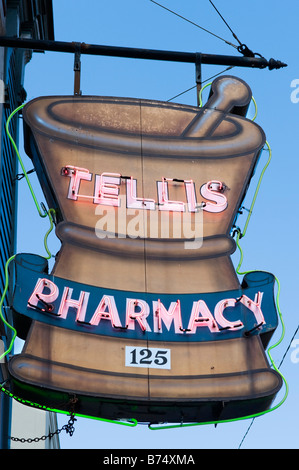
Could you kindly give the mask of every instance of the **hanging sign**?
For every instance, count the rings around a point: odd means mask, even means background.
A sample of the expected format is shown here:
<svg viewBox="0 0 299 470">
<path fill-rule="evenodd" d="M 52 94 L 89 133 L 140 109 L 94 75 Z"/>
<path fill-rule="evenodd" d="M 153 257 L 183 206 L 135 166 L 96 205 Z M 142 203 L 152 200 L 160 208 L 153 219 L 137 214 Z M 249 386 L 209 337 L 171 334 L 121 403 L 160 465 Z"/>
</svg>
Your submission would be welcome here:
<svg viewBox="0 0 299 470">
<path fill-rule="evenodd" d="M 244 117 L 251 99 L 251 92 L 246 82 L 227 75 L 216 79 L 212 85 L 210 98 L 203 108 L 146 100 L 86 96 L 42 97 L 29 102 L 23 110 L 26 151 L 33 161 L 49 206 L 56 210 L 56 232 L 62 245 L 50 274 L 46 260 L 35 255 L 21 254 L 15 258 L 16 271 L 13 310 L 19 333 L 26 341 L 23 351 L 10 360 L 9 369 L 16 392 L 51 406 L 67 406 L 71 395 L 78 397 L 77 412 L 112 419 L 136 419 L 144 422 L 201 422 L 242 416 L 267 409 L 281 386 L 280 376 L 269 367 L 264 351 L 277 325 L 277 316 L 273 293 L 274 276 L 264 272 L 247 273 L 240 285 L 230 257 L 236 248 L 231 232 L 265 141 L 264 133 L 259 126 Z"/>
</svg>

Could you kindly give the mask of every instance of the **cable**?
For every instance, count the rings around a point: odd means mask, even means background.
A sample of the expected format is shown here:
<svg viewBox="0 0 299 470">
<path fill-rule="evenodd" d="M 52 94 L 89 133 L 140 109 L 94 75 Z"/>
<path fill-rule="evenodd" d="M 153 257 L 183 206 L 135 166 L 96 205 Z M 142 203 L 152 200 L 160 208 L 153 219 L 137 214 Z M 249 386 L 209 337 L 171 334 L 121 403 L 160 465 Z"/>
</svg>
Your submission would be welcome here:
<svg viewBox="0 0 299 470">
<path fill-rule="evenodd" d="M 287 382 L 283 374 L 279 370 L 282 360 L 278 368 L 275 364 L 271 354 L 271 351 L 278 346 L 282 342 L 285 335 L 285 327 L 283 319 L 280 308 L 279 300 L 280 296 L 280 288 L 281 290 L 279 279 L 275 276 L 274 276 L 278 287 L 276 299 L 276 303 L 279 316 L 282 327 L 282 332 L 280 337 L 278 341 L 273 345 L 268 348 L 267 352 L 270 362 L 272 366 L 275 370 L 281 377 L 285 385 L 285 392 L 284 396 L 280 402 L 274 407 L 266 411 L 265 413 L 275 410 L 279 407 L 286 401 L 288 394 L 289 387 Z M 243 252 L 240 246 L 239 241 L 240 236 L 241 232 L 239 232 L 237 236 L 236 243 L 238 248 L 240 252 L 240 261 L 236 270 L 239 275 L 244 275 L 255 271 L 256 270 L 240 272 L 239 270 L 243 261 Z M 242 440 L 239 445 L 239 449 L 240 448 L 246 437 L 251 427 L 256 416 L 253 416 L 252 422 L 248 428 Z"/>
<path fill-rule="evenodd" d="M 279 368 L 280 368 L 290 348 L 295 337 L 299 330 L 299 325 L 298 325 L 293 335 L 285 352 L 278 367 Z"/>
<path fill-rule="evenodd" d="M 246 233 L 256 200 L 263 176 L 271 160 L 272 156 L 272 151 L 269 142 L 265 141 L 269 151 L 269 157 L 263 169 L 259 178 L 258 183 L 254 195 L 244 227 L 243 232 L 239 231 L 237 235 L 236 243 L 240 253 L 240 259 L 236 271 L 239 275 L 244 275 L 253 271 L 240 272 L 240 268 L 243 262 L 244 255 L 239 243 L 240 238 L 244 237 Z M 279 315 L 282 326 L 282 332 L 281 337 L 277 343 L 270 347 L 267 352 L 271 363 L 274 369 L 279 373 L 285 384 L 286 390 L 285 395 L 282 401 L 279 405 L 283 403 L 286 399 L 288 394 L 288 386 L 287 382 L 283 376 L 279 371 L 282 361 L 277 369 L 271 355 L 271 350 L 279 345 L 282 341 L 284 337 L 285 333 L 285 328 L 279 304 L 280 288 L 280 283 L 277 277 L 274 275 L 278 288 L 276 302 Z M 252 425 L 255 418 L 254 417 L 244 436 L 242 440 L 239 445 L 239 449 L 244 441 Z M 253 120 L 255 120 L 257 113 L 257 106 L 256 102 L 253 97 L 253 101 L 255 106 L 255 114 Z"/>
<path fill-rule="evenodd" d="M 211 4 L 230 31 L 235 39 L 236 39 L 239 44 L 239 45 L 237 48 L 238 52 L 242 53 L 245 57 L 254 57 L 257 55 L 261 57 L 262 57 L 260 54 L 254 53 L 244 44 L 239 40 L 237 36 L 219 11 L 211 0 L 209 0 Z"/>
<path fill-rule="evenodd" d="M 251 428 L 255 419 L 256 418 L 253 418 L 250 424 L 247 429 L 247 430 L 242 439 L 238 447 L 238 449 L 240 449 L 246 437 L 249 432 L 249 431 Z"/>
<path fill-rule="evenodd" d="M 212 1 L 213 0 L 209 0 L 209 1 L 218 14 L 226 25 L 231 32 L 234 38 L 234 40 L 235 38 L 241 47 L 242 43 L 241 42 L 233 31 L 232 29 L 221 14 Z"/>
<path fill-rule="evenodd" d="M 210 77 L 202 82 L 201 81 L 201 85 L 220 75 L 233 68 L 234 68 L 234 66 L 230 66 L 220 72 Z M 178 97 L 192 90 L 198 86 L 196 85 L 195 85 L 191 87 L 182 92 L 167 100 L 167 102 L 169 102 Z M 202 88 L 199 93 L 200 98 L 201 96 L 201 94 Z M 201 100 L 201 105 L 199 105 L 200 108 L 202 105 L 202 101 Z M 206 86 L 210 84 L 212 83 L 208 83 Z"/>
<path fill-rule="evenodd" d="M 157 5 L 171 13 L 175 15 L 193 25 L 208 33 L 217 38 L 223 41 L 227 44 L 237 49 L 238 49 L 238 46 L 228 41 L 203 27 L 192 21 L 173 11 L 153 0 L 149 0 L 153 3 Z"/>
<path fill-rule="evenodd" d="M 194 89 L 194 87 L 195 89 L 197 85 L 195 85 L 178 94 L 167 100 L 167 102 L 169 102 L 186 93 Z"/>
</svg>

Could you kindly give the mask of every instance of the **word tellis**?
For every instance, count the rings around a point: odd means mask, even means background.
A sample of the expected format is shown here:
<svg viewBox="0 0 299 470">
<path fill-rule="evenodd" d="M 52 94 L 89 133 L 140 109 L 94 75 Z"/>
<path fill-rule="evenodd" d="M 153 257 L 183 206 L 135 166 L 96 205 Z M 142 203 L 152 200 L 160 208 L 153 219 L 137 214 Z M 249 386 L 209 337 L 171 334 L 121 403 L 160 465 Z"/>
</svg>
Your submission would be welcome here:
<svg viewBox="0 0 299 470">
<path fill-rule="evenodd" d="M 78 299 L 73 299 L 73 288 L 64 287 L 58 309 L 54 311 L 53 303 L 59 298 L 59 287 L 49 279 L 39 278 L 28 302 L 28 307 L 53 315 L 65 320 L 69 313 L 69 309 L 76 310 L 75 320 L 78 324 L 82 323 L 97 327 L 102 320 L 108 320 L 113 328 L 134 330 L 136 325 L 143 331 L 152 331 L 147 321 L 148 315 L 153 314 L 153 331 L 161 334 L 163 330 L 162 324 L 169 330 L 173 322 L 175 334 L 189 333 L 194 335 L 199 327 L 207 327 L 211 333 L 218 333 L 224 330 L 233 330 L 245 328 L 242 320 L 229 321 L 225 316 L 225 308 L 234 308 L 239 303 L 246 307 L 257 323 L 259 327 L 265 323 L 261 307 L 263 292 L 258 292 L 253 300 L 244 295 L 237 299 L 233 298 L 223 299 L 217 303 L 212 314 L 204 300 L 193 301 L 187 328 L 183 328 L 181 306 L 180 300 L 172 302 L 167 309 L 160 299 L 152 301 L 152 313 L 149 304 L 144 300 L 133 298 L 126 298 L 125 312 L 126 310 L 125 325 L 121 323 L 115 300 L 113 295 L 102 295 L 100 300 L 90 319 L 86 321 L 86 312 L 91 292 L 81 291 Z"/>
<path fill-rule="evenodd" d="M 68 193 L 67 198 L 75 201 L 79 198 L 87 198 L 92 200 L 94 204 L 102 204 L 119 208 L 120 204 L 119 189 L 123 179 L 126 183 L 126 200 L 127 208 L 140 209 L 155 210 L 157 205 L 160 211 L 165 211 L 184 212 L 187 203 L 188 212 L 195 212 L 200 208 L 208 212 L 218 213 L 224 211 L 227 206 L 227 197 L 223 194 L 226 188 L 225 184 L 216 180 L 212 180 L 201 186 L 200 191 L 201 196 L 205 198 L 207 202 L 198 203 L 197 201 L 194 180 L 182 180 L 174 178 L 167 178 L 163 177 L 157 183 L 157 202 L 153 199 L 149 199 L 137 197 L 137 180 L 130 176 L 123 176 L 118 173 L 104 173 L 95 175 L 94 192 L 93 196 L 79 194 L 80 181 L 92 181 L 92 174 L 88 169 L 67 165 L 61 169 L 61 175 L 70 178 Z M 184 184 L 187 202 L 169 200 L 168 190 L 168 186 L 171 182 Z"/>
</svg>

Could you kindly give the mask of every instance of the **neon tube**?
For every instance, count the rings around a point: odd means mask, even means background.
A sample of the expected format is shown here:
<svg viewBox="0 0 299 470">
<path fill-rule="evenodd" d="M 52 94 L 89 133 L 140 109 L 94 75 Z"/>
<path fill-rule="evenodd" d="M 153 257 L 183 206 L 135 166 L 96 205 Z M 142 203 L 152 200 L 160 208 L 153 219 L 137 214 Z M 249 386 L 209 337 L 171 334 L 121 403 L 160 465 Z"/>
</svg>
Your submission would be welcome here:
<svg viewBox="0 0 299 470">
<path fill-rule="evenodd" d="M 98 325 L 103 317 L 103 319 L 110 320 L 113 327 L 122 328 L 114 298 L 114 296 L 104 295 L 101 300 L 90 322 L 91 325 Z"/>
<path fill-rule="evenodd" d="M 224 211 L 228 205 L 226 196 L 222 193 L 224 190 L 224 186 L 222 182 L 216 180 L 212 180 L 205 184 L 200 188 L 200 192 L 203 197 L 208 200 L 203 208 L 206 212 L 217 213 Z"/>
<path fill-rule="evenodd" d="M 103 173 L 100 175 L 95 175 L 95 188 L 94 195 L 93 199 L 95 204 L 101 204 L 118 207 L 120 206 L 119 191 L 119 186 L 121 182 L 121 174 L 117 173 Z"/>
<path fill-rule="evenodd" d="M 154 199 L 137 198 L 137 181 L 131 176 L 129 180 L 128 178 L 126 182 L 127 192 L 127 208 L 140 209 L 144 209 L 155 210 L 156 206 L 156 203 Z"/>
<path fill-rule="evenodd" d="M 64 319 L 66 319 L 68 312 L 69 308 L 73 308 L 77 310 L 76 321 L 83 322 L 85 321 L 85 316 L 89 297 L 90 293 L 82 291 L 80 293 L 79 299 L 77 300 L 71 298 L 73 292 L 73 288 L 65 287 L 63 293 L 61 301 L 57 315 Z"/>
<path fill-rule="evenodd" d="M 171 178 L 166 178 L 162 177 L 162 182 L 158 181 L 158 194 L 159 206 L 159 210 L 164 211 L 169 211 L 184 212 L 185 208 L 185 203 L 181 201 L 172 201 L 168 199 L 168 181 L 173 181 L 173 179 Z"/>
<path fill-rule="evenodd" d="M 136 319 L 142 331 L 151 331 L 146 319 L 150 312 L 149 305 L 145 301 L 138 299 L 127 299 L 126 318 L 126 328 L 131 329 L 135 329 L 135 321 Z M 135 308 L 140 308 L 140 312 L 135 312 Z"/>
</svg>

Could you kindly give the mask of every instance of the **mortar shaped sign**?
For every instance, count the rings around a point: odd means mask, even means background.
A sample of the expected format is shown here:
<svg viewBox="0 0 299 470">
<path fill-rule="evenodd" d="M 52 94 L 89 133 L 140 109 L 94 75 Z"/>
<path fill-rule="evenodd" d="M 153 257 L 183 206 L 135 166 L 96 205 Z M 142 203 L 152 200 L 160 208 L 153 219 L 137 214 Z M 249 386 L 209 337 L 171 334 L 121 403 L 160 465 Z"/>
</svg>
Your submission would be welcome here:
<svg viewBox="0 0 299 470">
<path fill-rule="evenodd" d="M 232 76 L 224 76 L 213 81 L 209 99 L 203 108 L 140 99 L 88 96 L 54 96 L 34 99 L 23 108 L 25 149 L 32 160 L 49 206 L 56 210 L 56 233 L 62 243 L 51 274 L 45 259 L 33 254 L 20 254 L 15 259 L 15 284 L 12 308 L 16 329 L 25 340 L 23 351 L 9 360 L 9 372 L 15 394 L 53 408 L 67 409 L 71 397 L 77 396 L 76 413 L 108 419 L 136 419 L 140 422 L 204 422 L 242 417 L 268 409 L 282 385 L 281 378 L 268 364 L 264 351 L 277 325 L 277 314 L 273 295 L 274 275 L 264 272 L 254 272 L 246 275 L 240 285 L 230 257 L 235 249 L 235 242 L 230 234 L 265 142 L 264 132 L 258 125 L 245 117 L 251 98 L 251 90 L 245 82 Z"/>
</svg>

